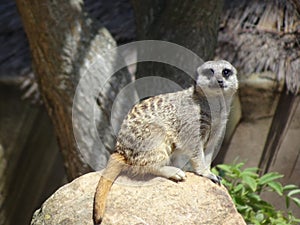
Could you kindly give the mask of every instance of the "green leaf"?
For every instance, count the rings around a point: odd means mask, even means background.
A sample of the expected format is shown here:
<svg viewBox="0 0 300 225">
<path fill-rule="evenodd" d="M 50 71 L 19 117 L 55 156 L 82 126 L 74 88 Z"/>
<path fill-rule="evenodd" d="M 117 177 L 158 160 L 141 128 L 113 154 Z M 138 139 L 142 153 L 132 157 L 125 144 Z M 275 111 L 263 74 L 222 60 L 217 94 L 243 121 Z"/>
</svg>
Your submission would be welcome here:
<svg viewBox="0 0 300 225">
<path fill-rule="evenodd" d="M 253 192 L 255 192 L 257 188 L 257 181 L 253 178 L 249 176 L 243 176 L 243 183 L 247 184 Z"/>
<path fill-rule="evenodd" d="M 217 166 L 217 171 L 213 170 L 224 178 L 223 179 L 222 183 L 225 184 L 238 210 L 248 224 L 259 225 L 293 225 L 300 224 L 299 219 L 294 217 L 291 211 L 287 210 L 285 212 L 277 211 L 273 205 L 261 199 L 260 195 L 267 191 L 275 191 L 278 195 L 283 196 L 282 201 L 285 198 L 287 209 L 290 205 L 293 202 L 300 207 L 300 197 L 299 199 L 300 190 L 298 186 L 291 184 L 284 186 L 276 179 L 284 177 L 280 174 L 275 172 L 268 173 L 260 177 L 257 173 L 258 169 L 253 167 L 242 169 L 245 163 L 243 163 L 229 165 L 223 164 Z"/>
<path fill-rule="evenodd" d="M 258 176 L 258 174 L 251 171 L 247 171 L 245 170 L 240 174 L 243 176 L 251 176 L 249 177 L 257 178 Z"/>
<path fill-rule="evenodd" d="M 268 183 L 268 185 L 271 189 L 272 187 L 272 190 L 277 192 L 278 194 L 278 195 L 282 196 L 283 194 L 283 188 L 281 184 L 281 183 L 273 181 L 272 181 Z"/>
<path fill-rule="evenodd" d="M 300 219 L 296 218 L 294 218 L 293 221 L 299 224 L 300 223 Z"/>
<path fill-rule="evenodd" d="M 290 198 L 286 196 L 286 207 L 289 208 L 290 206 Z"/>
<path fill-rule="evenodd" d="M 261 198 L 258 194 L 254 193 L 251 193 L 247 195 L 247 196 L 251 202 L 253 206 L 254 204 L 255 203 L 261 203 Z"/>
<path fill-rule="evenodd" d="M 221 164 L 216 167 L 218 168 L 226 172 L 227 172 L 231 173 L 232 171 L 231 166 L 223 164 Z"/>
<path fill-rule="evenodd" d="M 290 184 L 283 187 L 284 192 L 285 191 L 291 190 L 298 189 L 298 186 L 293 184 Z"/>
<path fill-rule="evenodd" d="M 287 196 L 290 197 L 293 195 L 298 194 L 300 194 L 300 189 L 295 189 L 297 190 L 293 190 L 288 193 Z"/>
<path fill-rule="evenodd" d="M 264 219 L 264 214 L 263 213 L 259 213 L 254 217 L 259 221 L 257 222 L 262 222 Z"/>
<path fill-rule="evenodd" d="M 257 218 L 254 219 L 256 220 L 250 221 L 255 224 L 253 225 L 261 225 L 260 221 L 257 221 Z"/>
<path fill-rule="evenodd" d="M 300 199 L 298 198 L 291 198 L 295 204 L 299 207 L 300 207 Z"/>
<path fill-rule="evenodd" d="M 237 184 L 239 185 L 235 186 L 233 192 L 236 193 L 240 192 L 244 187 L 244 185 L 242 184 Z M 242 190 L 242 192 L 243 192 L 243 191 Z"/>
<path fill-rule="evenodd" d="M 255 177 L 258 177 L 257 171 L 258 173 L 258 168 L 254 167 L 250 167 L 252 168 L 247 168 L 241 173 Z"/>
<path fill-rule="evenodd" d="M 272 181 L 283 177 L 283 175 L 278 173 L 272 172 L 270 173 L 268 173 L 262 176 L 259 180 L 259 184 L 266 184 Z"/>
<path fill-rule="evenodd" d="M 233 187 L 232 183 L 227 181 L 228 180 L 222 179 L 222 181 L 221 181 L 223 185 L 227 187 L 227 189 L 231 190 Z"/>
<path fill-rule="evenodd" d="M 250 207 L 246 206 L 238 205 L 240 206 L 237 206 L 238 211 L 243 211 L 248 209 Z"/>
<path fill-rule="evenodd" d="M 258 170 L 260 170 L 256 167 L 248 167 L 250 168 L 246 168 L 244 171 L 257 173 Z"/>
</svg>

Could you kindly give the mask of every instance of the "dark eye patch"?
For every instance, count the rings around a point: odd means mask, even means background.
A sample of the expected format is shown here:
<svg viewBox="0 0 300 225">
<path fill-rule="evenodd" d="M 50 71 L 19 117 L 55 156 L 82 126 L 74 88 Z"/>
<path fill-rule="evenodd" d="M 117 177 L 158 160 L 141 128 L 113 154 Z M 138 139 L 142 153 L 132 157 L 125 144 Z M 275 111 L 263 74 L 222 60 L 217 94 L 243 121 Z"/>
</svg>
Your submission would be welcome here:
<svg viewBox="0 0 300 225">
<path fill-rule="evenodd" d="M 233 74 L 232 70 L 228 69 L 224 68 L 226 69 L 223 69 L 222 74 L 224 78 L 227 78 Z"/>
<path fill-rule="evenodd" d="M 207 68 L 209 69 L 204 69 L 202 72 L 203 75 L 210 77 L 214 75 L 214 70 L 211 68 Z"/>
</svg>

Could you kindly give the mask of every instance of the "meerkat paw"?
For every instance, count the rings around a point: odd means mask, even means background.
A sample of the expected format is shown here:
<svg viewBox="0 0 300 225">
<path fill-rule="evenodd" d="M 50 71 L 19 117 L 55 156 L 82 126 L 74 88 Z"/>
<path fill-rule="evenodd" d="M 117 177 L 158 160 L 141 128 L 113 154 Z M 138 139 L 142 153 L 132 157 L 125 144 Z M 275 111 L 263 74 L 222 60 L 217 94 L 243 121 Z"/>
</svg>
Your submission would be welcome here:
<svg viewBox="0 0 300 225">
<path fill-rule="evenodd" d="M 221 185 L 221 181 L 222 179 L 221 177 L 214 174 L 210 172 L 208 173 L 200 174 L 200 175 L 209 179 L 213 182 L 219 185 Z"/>
<path fill-rule="evenodd" d="M 178 171 L 173 176 L 169 177 L 169 179 L 177 181 L 184 181 L 186 178 L 186 174 L 180 169 L 178 169 Z"/>
<path fill-rule="evenodd" d="M 186 174 L 180 169 L 176 167 L 169 166 L 165 166 L 158 169 L 153 173 L 159 176 L 165 177 L 172 180 L 178 181 L 182 181 L 186 179 Z"/>
</svg>

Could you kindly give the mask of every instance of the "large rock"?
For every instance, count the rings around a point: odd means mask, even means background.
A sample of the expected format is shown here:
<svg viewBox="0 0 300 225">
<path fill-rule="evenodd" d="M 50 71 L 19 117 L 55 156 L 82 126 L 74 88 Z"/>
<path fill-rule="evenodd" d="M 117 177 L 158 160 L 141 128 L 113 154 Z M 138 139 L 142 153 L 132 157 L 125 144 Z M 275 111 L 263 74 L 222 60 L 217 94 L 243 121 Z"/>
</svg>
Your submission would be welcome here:
<svg viewBox="0 0 300 225">
<path fill-rule="evenodd" d="M 113 186 L 108 199 L 107 206 L 107 210 L 102 224 L 124 225 L 125 224 L 147 224 L 151 225 L 164 224 L 197 224 L 234 225 L 245 224 L 244 220 L 236 210 L 232 201 L 227 191 L 223 186 L 219 186 L 207 179 L 187 172 L 187 181 L 178 183 L 159 177 L 149 177 L 130 179 L 125 176 L 119 177 Z M 93 197 L 98 180 L 100 176 L 100 172 L 94 172 L 85 175 L 64 186 L 54 193 L 34 214 L 31 224 L 79 224 L 93 224 L 92 219 L 92 213 Z"/>
</svg>

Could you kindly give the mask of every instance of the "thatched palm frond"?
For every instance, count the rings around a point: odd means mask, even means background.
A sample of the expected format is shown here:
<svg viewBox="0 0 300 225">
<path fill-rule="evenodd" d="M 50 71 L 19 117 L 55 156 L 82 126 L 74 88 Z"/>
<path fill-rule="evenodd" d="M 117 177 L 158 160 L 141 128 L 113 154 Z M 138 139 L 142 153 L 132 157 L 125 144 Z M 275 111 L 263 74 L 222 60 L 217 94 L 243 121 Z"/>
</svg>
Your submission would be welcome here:
<svg viewBox="0 0 300 225">
<path fill-rule="evenodd" d="M 289 92 L 298 93 L 300 85 L 300 19 L 299 12 L 300 8 L 296 5 L 294 0 L 278 0 L 270 1 L 266 0 L 238 1 L 230 1 L 228 0 L 224 2 L 226 7 L 219 35 L 219 47 L 216 54 L 233 62 L 239 69 L 241 74 L 247 75 L 251 73 L 269 71 L 274 72 L 277 76 L 277 80 L 285 79 Z"/>
</svg>

